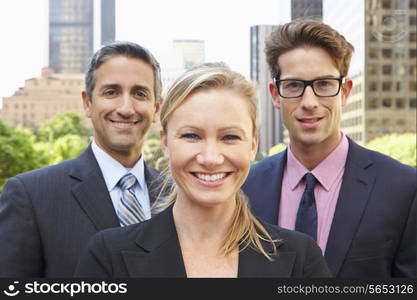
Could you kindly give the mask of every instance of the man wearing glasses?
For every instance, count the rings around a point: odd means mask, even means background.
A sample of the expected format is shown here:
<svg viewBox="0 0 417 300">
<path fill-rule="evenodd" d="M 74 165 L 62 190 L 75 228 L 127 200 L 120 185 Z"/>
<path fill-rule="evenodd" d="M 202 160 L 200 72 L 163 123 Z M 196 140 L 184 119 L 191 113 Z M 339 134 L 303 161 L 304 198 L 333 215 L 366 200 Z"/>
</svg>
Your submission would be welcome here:
<svg viewBox="0 0 417 300">
<path fill-rule="evenodd" d="M 290 138 L 289 146 L 285 151 L 265 159 L 252 167 L 248 178 L 243 188 L 249 198 L 253 212 L 263 220 L 287 228 L 303 232 L 311 236 L 321 248 L 334 277 L 416 277 L 416 170 L 379 153 L 367 150 L 349 139 L 340 129 L 342 107 L 346 105 L 353 81 L 347 77 L 353 46 L 342 36 L 329 26 L 317 21 L 293 21 L 278 27 L 271 35 L 266 44 L 266 55 L 274 82 L 269 85 L 274 105 L 280 111 Z"/>
</svg>

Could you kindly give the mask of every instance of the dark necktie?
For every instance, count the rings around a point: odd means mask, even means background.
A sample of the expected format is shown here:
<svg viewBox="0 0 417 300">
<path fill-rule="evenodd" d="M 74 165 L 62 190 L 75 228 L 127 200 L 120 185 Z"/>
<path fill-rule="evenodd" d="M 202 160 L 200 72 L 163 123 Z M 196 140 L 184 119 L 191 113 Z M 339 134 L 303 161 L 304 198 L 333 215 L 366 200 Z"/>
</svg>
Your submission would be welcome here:
<svg viewBox="0 0 417 300">
<path fill-rule="evenodd" d="M 119 220 L 122 226 L 125 226 L 141 222 L 145 220 L 144 212 L 142 207 L 135 195 L 134 188 L 135 183 L 137 182 L 136 178 L 133 174 L 129 173 L 121 178 L 118 184 L 121 190 L 120 206 L 116 209 Z"/>
<path fill-rule="evenodd" d="M 305 233 L 311 236 L 315 240 L 317 241 L 317 212 L 315 199 L 314 192 L 314 187 L 317 181 L 317 180 L 312 173 L 307 173 L 305 176 L 306 186 L 302 196 L 298 210 L 296 219 L 295 230 Z"/>
</svg>

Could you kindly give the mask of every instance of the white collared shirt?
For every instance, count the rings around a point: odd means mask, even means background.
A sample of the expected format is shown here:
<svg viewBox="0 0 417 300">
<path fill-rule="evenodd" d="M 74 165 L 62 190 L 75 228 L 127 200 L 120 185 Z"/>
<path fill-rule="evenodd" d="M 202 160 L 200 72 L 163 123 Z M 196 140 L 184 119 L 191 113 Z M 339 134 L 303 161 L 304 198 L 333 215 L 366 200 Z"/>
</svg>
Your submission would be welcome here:
<svg viewBox="0 0 417 300">
<path fill-rule="evenodd" d="M 143 154 L 134 167 L 130 169 L 125 167 L 99 147 L 93 139 L 92 146 L 92 150 L 100 168 L 102 173 L 115 210 L 116 210 L 120 204 L 120 200 L 122 191 L 117 185 L 119 181 L 125 174 L 130 173 L 136 177 L 137 181 L 135 185 L 135 195 L 144 209 L 145 219 L 151 219 L 150 201 L 147 187 L 145 179 L 145 175 Z"/>
</svg>

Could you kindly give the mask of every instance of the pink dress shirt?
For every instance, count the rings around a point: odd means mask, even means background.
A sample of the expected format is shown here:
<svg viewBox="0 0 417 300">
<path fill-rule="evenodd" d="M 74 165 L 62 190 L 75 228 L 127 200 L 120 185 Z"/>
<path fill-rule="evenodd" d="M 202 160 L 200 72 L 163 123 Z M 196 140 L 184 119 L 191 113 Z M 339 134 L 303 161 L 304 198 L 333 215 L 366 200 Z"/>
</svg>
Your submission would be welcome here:
<svg viewBox="0 0 417 300">
<path fill-rule="evenodd" d="M 349 146 L 347 138 L 344 134 L 340 143 L 324 160 L 311 171 L 318 181 L 315 187 L 314 191 L 316 202 L 318 220 L 317 237 L 317 242 L 324 254 L 330 230 L 341 185 Z M 287 162 L 283 176 L 278 222 L 279 226 L 289 229 L 294 230 L 297 212 L 301 198 L 305 188 L 305 183 L 302 177 L 310 171 L 302 165 L 294 156 L 291 151 L 290 146 L 287 149 Z"/>
</svg>

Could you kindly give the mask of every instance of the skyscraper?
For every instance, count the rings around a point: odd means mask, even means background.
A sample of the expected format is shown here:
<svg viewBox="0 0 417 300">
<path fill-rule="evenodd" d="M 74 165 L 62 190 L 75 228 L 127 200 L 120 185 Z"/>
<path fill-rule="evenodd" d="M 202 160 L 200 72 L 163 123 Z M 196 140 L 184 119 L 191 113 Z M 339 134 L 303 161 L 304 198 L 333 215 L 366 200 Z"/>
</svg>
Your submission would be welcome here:
<svg viewBox="0 0 417 300">
<path fill-rule="evenodd" d="M 89 58 L 92 54 L 93 50 L 93 0 L 49 0 L 49 66 L 59 73 L 84 73 Z"/>
<path fill-rule="evenodd" d="M 106 44 L 115 40 L 115 0 L 101 0 L 101 43 L 102 45 Z"/>
<path fill-rule="evenodd" d="M 268 85 L 272 81 L 266 60 L 266 56 L 264 51 L 265 47 L 265 40 L 270 34 L 274 30 L 275 26 L 271 25 L 257 25 L 250 28 L 251 42 L 250 57 L 251 55 L 251 73 L 250 71 L 251 80 L 257 84 L 258 88 L 258 98 L 261 122 L 259 151 L 265 154 L 273 146 L 279 143 L 283 142 L 283 131 L 284 129 L 280 113 L 273 105 L 272 99 L 269 92 Z"/>
<path fill-rule="evenodd" d="M 101 9 L 95 8 L 93 0 L 49 0 L 49 66 L 59 73 L 84 73 L 88 62 L 93 53 L 94 33 L 94 13 L 100 14 L 100 23 L 101 41 L 102 43 L 114 40 L 115 24 L 115 5 L 114 0 L 101 0 Z"/>
<path fill-rule="evenodd" d="M 291 0 L 291 18 L 292 20 L 297 19 L 316 19 L 321 20 L 323 15 L 322 10 L 323 5 L 322 0 Z"/>
<path fill-rule="evenodd" d="M 417 39 L 416 26 L 416 0 L 338 0 L 340 1 L 326 1 L 323 8 L 323 20 L 343 34 L 355 47 L 355 52 L 352 60 L 350 74 L 354 81 L 354 85 L 347 104 L 343 109 L 342 120 L 342 130 L 360 144 L 365 144 L 374 138 L 389 133 L 416 132 L 416 94 L 417 88 L 416 79 L 417 71 L 416 60 L 417 56 L 416 43 Z"/>
</svg>

